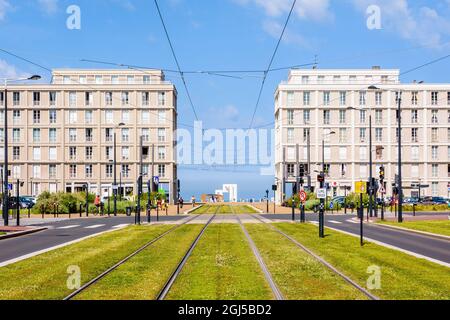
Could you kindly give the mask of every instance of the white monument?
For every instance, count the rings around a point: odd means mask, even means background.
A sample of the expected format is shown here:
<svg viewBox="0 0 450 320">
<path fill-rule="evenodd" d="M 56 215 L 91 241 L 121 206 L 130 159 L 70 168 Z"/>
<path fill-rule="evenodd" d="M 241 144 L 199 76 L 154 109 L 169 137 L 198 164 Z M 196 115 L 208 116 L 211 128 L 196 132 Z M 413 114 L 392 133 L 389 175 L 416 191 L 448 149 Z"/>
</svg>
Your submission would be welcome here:
<svg viewBox="0 0 450 320">
<path fill-rule="evenodd" d="M 235 184 L 225 184 L 227 185 L 223 185 L 223 193 L 228 193 L 229 195 L 229 202 L 237 202 L 238 196 L 238 186 Z"/>
</svg>

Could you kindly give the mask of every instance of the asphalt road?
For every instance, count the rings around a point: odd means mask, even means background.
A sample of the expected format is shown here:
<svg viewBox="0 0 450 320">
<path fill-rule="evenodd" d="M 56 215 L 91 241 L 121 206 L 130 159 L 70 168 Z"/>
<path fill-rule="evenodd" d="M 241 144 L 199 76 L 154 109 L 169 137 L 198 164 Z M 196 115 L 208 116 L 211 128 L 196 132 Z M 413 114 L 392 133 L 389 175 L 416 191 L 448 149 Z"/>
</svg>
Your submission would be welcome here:
<svg viewBox="0 0 450 320">
<path fill-rule="evenodd" d="M 450 264 L 450 240 L 439 239 L 432 237 L 411 232 L 399 230 L 389 229 L 372 224 L 364 223 L 364 235 L 369 238 L 395 247 Z M 327 215 L 325 219 L 325 226 L 350 233 L 356 235 L 360 235 L 360 227 L 359 223 L 352 222 L 352 218 L 357 217 L 354 215 L 339 215 L 333 216 Z M 292 221 L 292 214 L 278 215 L 270 215 L 264 214 L 263 217 L 270 219 Z M 314 214 L 307 214 L 307 221 L 314 223 L 318 223 L 318 215 Z M 296 216 L 297 222 L 300 218 L 298 213 Z"/>
<path fill-rule="evenodd" d="M 0 264 L 13 259 L 44 250 L 60 245 L 110 230 L 121 228 L 134 223 L 134 216 L 132 217 L 91 218 L 89 219 L 74 219 L 55 222 L 54 221 L 35 224 L 37 226 L 45 226 L 49 228 L 44 231 L 16 238 L 0 240 Z M 160 222 L 172 222 L 186 218 L 186 216 L 160 216 Z M 143 223 L 147 218 L 142 217 Z M 152 217 L 154 222 L 156 217 Z"/>
</svg>

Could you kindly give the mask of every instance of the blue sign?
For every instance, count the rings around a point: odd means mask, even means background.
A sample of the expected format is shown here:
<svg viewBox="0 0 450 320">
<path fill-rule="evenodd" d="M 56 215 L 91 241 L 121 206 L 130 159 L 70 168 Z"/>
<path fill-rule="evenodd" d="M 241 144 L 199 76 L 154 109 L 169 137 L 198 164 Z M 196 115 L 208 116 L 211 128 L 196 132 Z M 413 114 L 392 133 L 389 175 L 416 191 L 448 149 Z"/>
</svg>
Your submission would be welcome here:
<svg viewBox="0 0 450 320">
<path fill-rule="evenodd" d="M 13 184 L 8 184 L 8 190 L 13 190 Z"/>
<path fill-rule="evenodd" d="M 329 206 L 331 210 L 332 209 L 334 208 L 334 202 L 331 202 Z"/>
<path fill-rule="evenodd" d="M 156 184 L 159 184 L 159 177 L 158 176 L 154 176 L 153 178 L 153 182 Z"/>
</svg>

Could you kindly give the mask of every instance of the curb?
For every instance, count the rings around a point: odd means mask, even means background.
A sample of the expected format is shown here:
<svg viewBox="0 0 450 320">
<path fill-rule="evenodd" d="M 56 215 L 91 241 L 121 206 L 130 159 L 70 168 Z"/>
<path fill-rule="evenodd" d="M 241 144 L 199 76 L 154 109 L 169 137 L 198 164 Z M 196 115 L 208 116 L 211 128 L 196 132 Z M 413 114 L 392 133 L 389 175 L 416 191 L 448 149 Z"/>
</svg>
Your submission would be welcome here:
<svg viewBox="0 0 450 320">
<path fill-rule="evenodd" d="M 0 241 L 3 240 L 14 238 L 31 234 L 43 231 L 49 229 L 46 227 L 41 227 L 43 228 L 38 228 L 24 231 L 11 233 L 6 235 L 0 236 Z"/>
<path fill-rule="evenodd" d="M 190 210 L 184 212 L 184 215 L 188 215 L 192 212 L 204 206 L 203 204 L 201 205 L 200 205 L 190 209 Z"/>
<path fill-rule="evenodd" d="M 371 224 L 377 226 L 384 228 L 402 231 L 415 233 L 421 235 L 427 236 L 439 239 L 440 240 L 445 240 L 450 241 L 450 236 L 441 235 L 439 234 L 416 230 L 400 227 L 388 225 L 381 224 L 372 222 Z"/>
</svg>

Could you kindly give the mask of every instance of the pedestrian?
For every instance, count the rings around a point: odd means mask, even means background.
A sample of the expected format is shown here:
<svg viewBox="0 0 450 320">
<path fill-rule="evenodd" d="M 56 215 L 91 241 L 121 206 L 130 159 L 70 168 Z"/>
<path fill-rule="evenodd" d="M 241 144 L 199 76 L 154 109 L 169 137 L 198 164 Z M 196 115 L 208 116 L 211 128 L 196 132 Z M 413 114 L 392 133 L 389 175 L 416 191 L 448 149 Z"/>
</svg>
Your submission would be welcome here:
<svg viewBox="0 0 450 320">
<path fill-rule="evenodd" d="M 97 212 L 101 211 L 100 210 L 101 202 L 100 197 L 98 194 L 95 199 L 94 204 L 97 209 Z"/>
<path fill-rule="evenodd" d="M 180 208 L 183 208 L 184 201 L 182 197 L 180 197 L 178 201 L 178 202 L 180 206 Z"/>
<path fill-rule="evenodd" d="M 192 207 L 195 207 L 196 201 L 195 196 L 192 196 L 191 199 Z"/>
</svg>

